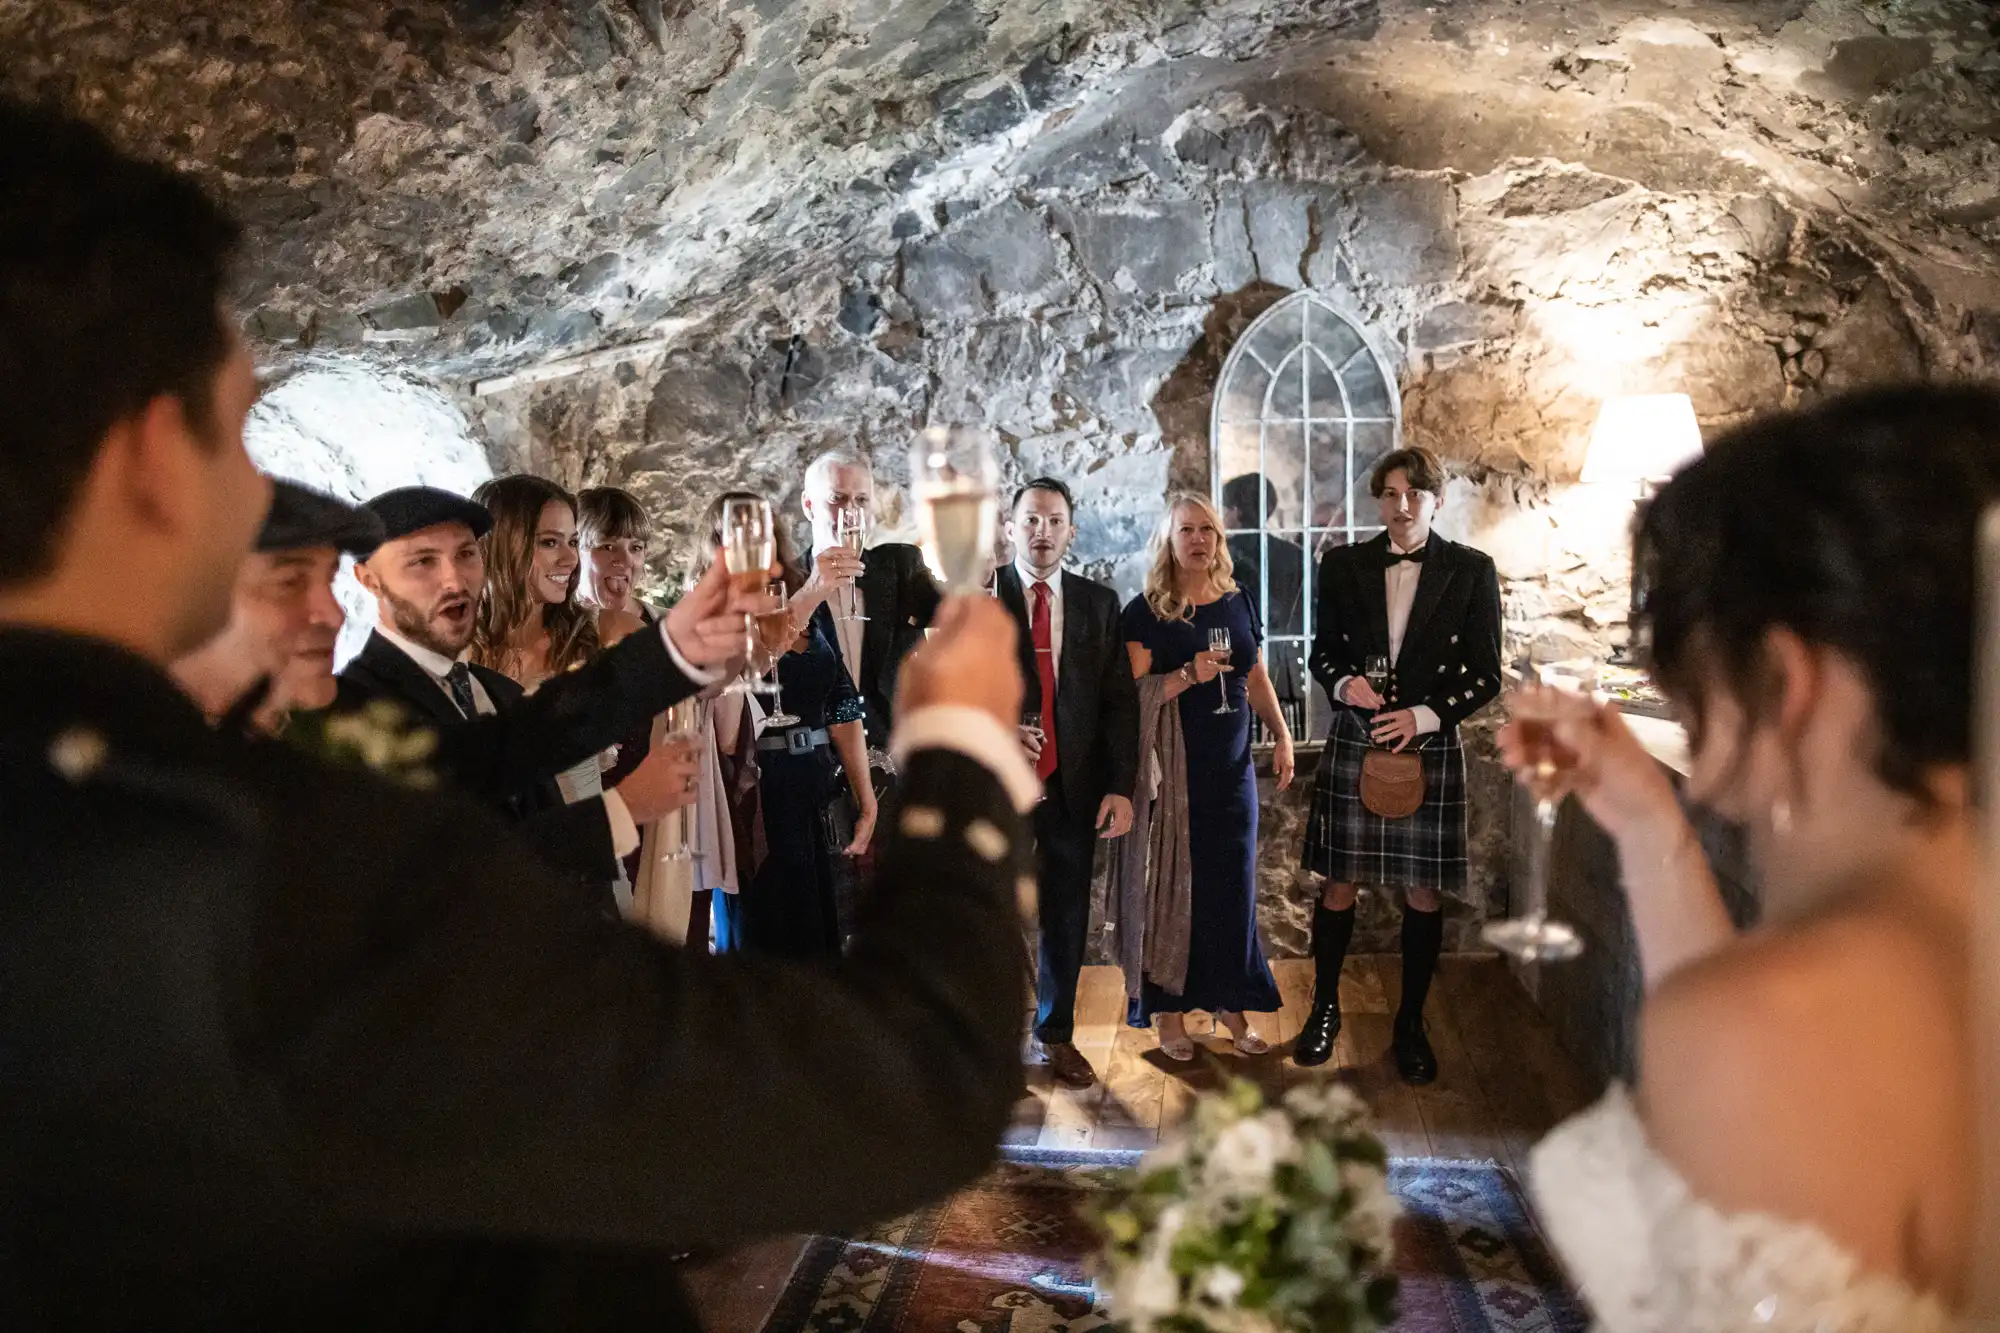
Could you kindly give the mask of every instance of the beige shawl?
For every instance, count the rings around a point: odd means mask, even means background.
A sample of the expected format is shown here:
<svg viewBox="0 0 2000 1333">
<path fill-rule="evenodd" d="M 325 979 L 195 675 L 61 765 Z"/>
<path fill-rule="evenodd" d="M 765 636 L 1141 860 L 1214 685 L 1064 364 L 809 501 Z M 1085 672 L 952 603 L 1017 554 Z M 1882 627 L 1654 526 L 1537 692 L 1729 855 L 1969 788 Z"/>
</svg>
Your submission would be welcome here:
<svg viewBox="0 0 2000 1333">
<path fill-rule="evenodd" d="M 1191 929 L 1191 867 L 1188 837 L 1187 768 L 1178 702 L 1166 696 L 1173 674 L 1148 675 L 1139 681 L 1140 713 L 1139 773 L 1133 797 L 1134 823 L 1130 834 L 1113 845 L 1105 925 L 1113 935 L 1119 963 L 1124 973 L 1128 1000 L 1140 998 L 1142 978 L 1177 996 L 1184 990 Z"/>
</svg>

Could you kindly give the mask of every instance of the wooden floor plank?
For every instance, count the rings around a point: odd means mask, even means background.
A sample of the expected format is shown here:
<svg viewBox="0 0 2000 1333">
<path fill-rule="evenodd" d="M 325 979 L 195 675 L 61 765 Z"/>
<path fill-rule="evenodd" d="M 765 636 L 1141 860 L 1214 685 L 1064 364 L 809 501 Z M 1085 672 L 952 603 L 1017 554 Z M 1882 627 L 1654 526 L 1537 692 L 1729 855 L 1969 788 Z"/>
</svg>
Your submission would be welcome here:
<svg viewBox="0 0 2000 1333">
<path fill-rule="evenodd" d="M 697 1325 L 707 1333 L 761 1333 L 808 1242 L 805 1236 L 787 1236 L 765 1240 L 719 1256 L 692 1261 L 679 1269 L 686 1291 L 697 1316 Z"/>
</svg>

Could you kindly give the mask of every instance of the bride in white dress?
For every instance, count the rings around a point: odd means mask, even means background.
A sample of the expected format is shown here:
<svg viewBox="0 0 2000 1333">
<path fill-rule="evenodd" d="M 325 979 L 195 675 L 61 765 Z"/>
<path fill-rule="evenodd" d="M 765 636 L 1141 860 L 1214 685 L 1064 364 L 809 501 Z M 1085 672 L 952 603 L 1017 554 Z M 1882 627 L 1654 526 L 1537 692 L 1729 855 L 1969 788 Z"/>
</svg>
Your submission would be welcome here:
<svg viewBox="0 0 2000 1333">
<path fill-rule="evenodd" d="M 1735 932 L 1672 787 L 1612 709 L 1570 698 L 1557 737 L 1577 755 L 1573 791 L 1617 845 L 1646 982 L 1637 1090 L 1618 1089 L 1552 1133 L 1532 1155 L 1532 1187 L 1547 1230 L 1607 1333 L 1715 1333 L 1737 1329 L 1819 1333 L 1922 1333 L 1955 1328 L 1974 1274 L 1975 1136 L 1970 949 L 1977 851 L 1969 791 L 1976 537 L 1981 510 L 2000 495 L 2000 395 L 1915 389 L 1853 398 L 1736 430 L 1667 486 L 1642 517 L 1636 549 L 1655 676 L 1689 722 L 1695 757 L 1687 795 L 1747 827 L 1764 897 L 1761 924 Z M 1510 726 L 1501 735 L 1504 757 L 1521 767 L 1520 736 Z"/>
</svg>

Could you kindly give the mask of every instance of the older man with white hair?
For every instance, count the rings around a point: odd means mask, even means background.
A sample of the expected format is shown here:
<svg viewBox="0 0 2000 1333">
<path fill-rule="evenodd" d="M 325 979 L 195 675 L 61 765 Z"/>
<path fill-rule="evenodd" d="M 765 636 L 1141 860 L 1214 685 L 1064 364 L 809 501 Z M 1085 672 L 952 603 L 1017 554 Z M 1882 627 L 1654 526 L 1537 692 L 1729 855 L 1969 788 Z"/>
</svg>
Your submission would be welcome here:
<svg viewBox="0 0 2000 1333">
<path fill-rule="evenodd" d="M 865 453 L 845 445 L 820 454 L 807 469 L 801 504 L 812 531 L 812 568 L 807 588 L 798 595 L 802 605 L 818 601 L 821 588 L 832 588 L 832 595 L 812 613 L 840 646 L 845 665 L 866 706 L 865 730 L 871 750 L 885 745 L 893 721 L 892 708 L 899 665 L 922 641 L 942 598 L 917 546 L 887 542 L 858 553 L 843 543 L 843 532 L 860 532 L 862 545 L 872 525 L 875 498 L 872 465 Z"/>
</svg>

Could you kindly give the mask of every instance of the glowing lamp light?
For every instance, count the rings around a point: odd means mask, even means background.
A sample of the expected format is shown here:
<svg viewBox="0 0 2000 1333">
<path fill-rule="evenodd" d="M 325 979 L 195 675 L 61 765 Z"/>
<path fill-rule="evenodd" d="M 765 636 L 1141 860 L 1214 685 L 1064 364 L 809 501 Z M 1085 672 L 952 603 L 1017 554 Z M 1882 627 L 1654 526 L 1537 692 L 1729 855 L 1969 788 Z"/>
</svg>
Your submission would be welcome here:
<svg viewBox="0 0 2000 1333">
<path fill-rule="evenodd" d="M 1704 447 L 1690 398 L 1683 393 L 1616 396 L 1605 400 L 1595 421 L 1580 481 L 1584 483 L 1648 487 L 1670 478 L 1677 469 L 1699 457 Z"/>
</svg>

